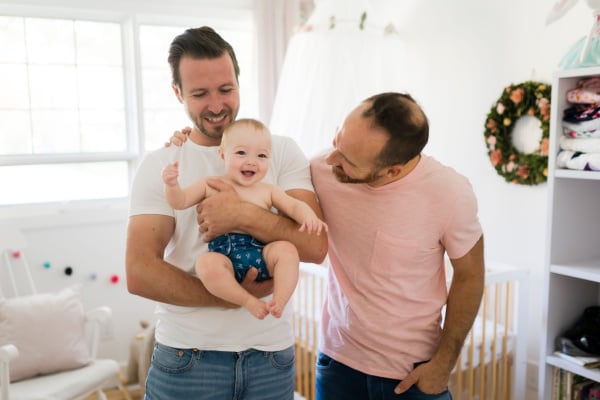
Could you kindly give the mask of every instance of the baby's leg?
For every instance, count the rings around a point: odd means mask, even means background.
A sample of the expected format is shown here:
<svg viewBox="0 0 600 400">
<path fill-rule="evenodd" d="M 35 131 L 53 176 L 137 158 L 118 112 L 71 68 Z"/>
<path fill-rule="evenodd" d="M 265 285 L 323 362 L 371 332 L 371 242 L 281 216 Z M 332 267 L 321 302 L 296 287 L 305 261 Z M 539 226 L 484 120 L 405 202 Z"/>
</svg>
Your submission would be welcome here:
<svg viewBox="0 0 600 400">
<path fill-rule="evenodd" d="M 278 318 L 280 317 L 285 306 L 294 292 L 298 280 L 299 268 L 299 257 L 297 249 L 292 243 L 285 241 L 276 241 L 266 245 L 263 250 L 263 255 L 269 271 L 274 281 L 274 291 L 272 300 L 267 304 L 269 312 L 274 316 Z"/>
<path fill-rule="evenodd" d="M 201 255 L 198 259 L 196 265 L 196 274 L 210 293 L 229 302 L 243 307 L 256 317 L 263 320 L 268 313 L 267 304 L 253 296 L 244 289 L 236 280 L 232 264 L 228 257 L 222 254 L 214 252 L 208 252 Z"/>
</svg>

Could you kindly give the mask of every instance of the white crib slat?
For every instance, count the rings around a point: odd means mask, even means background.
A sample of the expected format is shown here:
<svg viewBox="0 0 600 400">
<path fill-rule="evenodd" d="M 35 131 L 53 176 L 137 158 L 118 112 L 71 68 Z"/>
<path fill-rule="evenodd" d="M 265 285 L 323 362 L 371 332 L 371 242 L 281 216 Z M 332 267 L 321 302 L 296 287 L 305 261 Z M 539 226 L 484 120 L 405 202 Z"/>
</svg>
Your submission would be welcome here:
<svg viewBox="0 0 600 400">
<path fill-rule="evenodd" d="M 502 400 L 508 400 L 508 387 L 510 382 L 509 365 L 508 342 L 508 335 L 511 322 L 510 318 L 512 305 L 510 301 L 511 297 L 511 290 L 512 282 L 505 282 L 506 290 L 504 296 L 504 331 L 502 334 L 502 386 L 500 395 Z"/>
<path fill-rule="evenodd" d="M 469 372 L 467 382 L 469 395 L 468 400 L 474 400 L 472 395 L 474 390 L 475 385 L 474 384 L 475 380 L 473 363 L 474 357 L 474 349 L 476 340 L 475 337 L 475 332 L 471 329 L 470 339 L 468 346 L 468 370 Z"/>
<path fill-rule="evenodd" d="M 482 301 L 481 312 L 482 329 L 481 338 L 480 350 L 479 355 L 479 373 L 480 379 L 479 394 L 479 398 L 482 399 L 486 398 L 485 390 L 487 386 L 486 385 L 486 377 L 487 377 L 485 364 L 486 366 L 485 357 L 486 352 L 485 346 L 486 330 L 487 324 L 485 323 L 488 318 L 488 312 L 490 291 L 489 286 L 484 286 L 484 293 Z"/>
</svg>

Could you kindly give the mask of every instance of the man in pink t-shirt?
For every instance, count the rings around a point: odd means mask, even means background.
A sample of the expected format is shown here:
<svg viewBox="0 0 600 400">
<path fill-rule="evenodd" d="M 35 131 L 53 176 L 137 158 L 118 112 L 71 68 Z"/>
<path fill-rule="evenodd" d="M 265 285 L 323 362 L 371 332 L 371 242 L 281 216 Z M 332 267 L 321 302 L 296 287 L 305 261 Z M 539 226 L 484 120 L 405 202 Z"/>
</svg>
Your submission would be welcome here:
<svg viewBox="0 0 600 400">
<path fill-rule="evenodd" d="M 452 169 L 421 153 L 428 140 L 428 121 L 420 107 L 408 94 L 382 93 L 366 100 L 351 112 L 335 137 L 332 150 L 311 160 L 312 179 L 329 228 L 329 256 L 330 264 L 327 297 L 323 312 L 320 352 L 317 364 L 317 399 L 452 399 L 447 389 L 449 377 L 480 304 L 484 282 L 483 232 L 477 217 L 477 203 L 471 186 L 467 179 Z M 453 269 L 452 284 L 447 292 L 444 264 L 445 253 L 450 258 Z M 443 327 L 441 312 L 445 304 L 446 309 Z"/>
</svg>

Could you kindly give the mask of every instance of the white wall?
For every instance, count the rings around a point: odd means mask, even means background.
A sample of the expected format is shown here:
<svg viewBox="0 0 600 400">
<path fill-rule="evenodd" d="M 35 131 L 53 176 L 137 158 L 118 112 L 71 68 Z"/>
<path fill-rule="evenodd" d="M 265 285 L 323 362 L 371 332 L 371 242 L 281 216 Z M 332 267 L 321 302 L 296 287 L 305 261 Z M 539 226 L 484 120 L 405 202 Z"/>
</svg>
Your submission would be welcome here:
<svg viewBox="0 0 600 400">
<path fill-rule="evenodd" d="M 139 320 L 152 321 L 154 304 L 148 300 L 129 294 L 126 287 L 124 259 L 127 216 L 126 205 L 120 202 L 115 205 L 100 204 L 64 207 L 32 216 L 14 216 L 10 218 L 3 218 L 1 222 L 3 228 L 11 226 L 20 229 L 26 237 L 27 243 L 22 259 L 13 260 L 17 268 L 24 258 L 29 264 L 35 284 L 39 292 L 52 292 L 71 285 L 82 284 L 84 308 L 88 309 L 102 305 L 109 305 L 113 312 L 112 324 L 103 334 L 103 340 L 99 352 L 100 357 L 108 357 L 123 362 L 127 362 L 130 340 L 141 330 Z M 65 267 L 72 267 L 72 275 L 65 275 Z M 118 283 L 110 282 L 113 275 L 118 277 Z M 50 267 L 43 266 L 48 262 Z"/>
<path fill-rule="evenodd" d="M 547 184 L 533 187 L 508 184 L 496 173 L 488 159 L 483 136 L 486 115 L 506 85 L 532 80 L 551 83 L 553 73 L 562 57 L 576 40 L 588 33 L 593 21 L 590 10 L 584 2 L 580 2 L 562 19 L 549 26 L 545 26 L 545 16 L 555 2 L 550 0 L 507 0 L 502 2 L 485 0 L 430 0 L 412 1 L 376 0 L 387 11 L 386 15 L 394 15 L 406 40 L 415 75 L 407 78 L 407 89 L 421 103 L 429 117 L 431 125 L 430 142 L 425 151 L 470 178 L 478 197 L 481 221 L 484 226 L 486 257 L 530 270 L 529 323 L 528 359 L 532 365 L 537 365 L 539 356 L 539 342 L 544 298 L 543 291 L 546 222 L 547 218 Z M 531 384 L 537 384 L 535 374 L 527 378 Z"/>
</svg>

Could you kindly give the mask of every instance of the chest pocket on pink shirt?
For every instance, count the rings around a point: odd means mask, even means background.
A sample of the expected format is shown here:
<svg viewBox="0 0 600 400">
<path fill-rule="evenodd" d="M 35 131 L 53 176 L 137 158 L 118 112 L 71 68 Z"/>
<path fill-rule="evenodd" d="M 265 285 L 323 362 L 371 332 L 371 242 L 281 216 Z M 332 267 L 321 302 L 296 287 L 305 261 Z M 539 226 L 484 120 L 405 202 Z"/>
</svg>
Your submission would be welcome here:
<svg viewBox="0 0 600 400">
<path fill-rule="evenodd" d="M 398 238 L 381 231 L 377 231 L 373 247 L 369 268 L 370 272 L 386 277 L 393 277 L 406 276 L 407 272 L 407 267 L 410 267 L 413 263 L 417 254 L 418 244 L 417 240 L 411 239 Z"/>
</svg>

